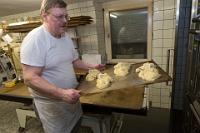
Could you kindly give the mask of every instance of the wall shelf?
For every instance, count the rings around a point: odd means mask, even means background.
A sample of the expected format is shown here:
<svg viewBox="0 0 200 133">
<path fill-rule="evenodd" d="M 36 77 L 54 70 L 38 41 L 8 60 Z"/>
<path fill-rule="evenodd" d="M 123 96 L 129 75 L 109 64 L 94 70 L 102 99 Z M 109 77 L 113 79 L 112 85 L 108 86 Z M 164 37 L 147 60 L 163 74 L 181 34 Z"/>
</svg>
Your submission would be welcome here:
<svg viewBox="0 0 200 133">
<path fill-rule="evenodd" d="M 75 39 L 73 40 L 78 39 L 87 37 L 89 36 L 74 36 L 76 37 L 71 37 L 71 39 Z"/>
<path fill-rule="evenodd" d="M 6 24 L 2 25 L 4 32 L 4 34 L 11 33 L 25 33 L 29 32 L 35 28 L 40 26 L 41 24 L 42 26 L 42 22 L 40 21 L 33 21 L 35 22 L 30 22 L 25 24 L 17 25 L 11 25 L 13 26 L 5 25 Z M 68 25 L 66 26 L 70 27 L 85 26 L 92 23 L 93 22 L 92 17 L 88 16 L 79 16 L 75 17 L 71 17 L 69 21 L 68 20 Z"/>
</svg>

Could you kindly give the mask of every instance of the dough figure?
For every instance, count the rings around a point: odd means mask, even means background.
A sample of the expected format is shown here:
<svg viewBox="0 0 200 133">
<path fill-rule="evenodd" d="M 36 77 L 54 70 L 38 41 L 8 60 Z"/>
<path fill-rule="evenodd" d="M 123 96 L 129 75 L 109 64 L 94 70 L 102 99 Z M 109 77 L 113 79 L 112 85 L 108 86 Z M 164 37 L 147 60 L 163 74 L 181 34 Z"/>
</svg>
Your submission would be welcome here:
<svg viewBox="0 0 200 133">
<path fill-rule="evenodd" d="M 120 68 L 114 70 L 114 74 L 117 76 L 126 76 L 128 73 L 128 69 Z"/>
<path fill-rule="evenodd" d="M 86 77 L 86 81 L 91 81 L 95 80 L 100 72 L 99 70 L 95 69 L 91 70 L 89 70 L 89 73 Z"/>
<path fill-rule="evenodd" d="M 130 68 L 130 64 L 126 62 L 119 62 L 118 64 L 114 66 L 114 74 L 117 76 L 125 76 L 130 72 L 128 72 Z"/>
<path fill-rule="evenodd" d="M 138 75 L 138 76 L 143 79 L 149 81 L 155 81 L 153 80 L 160 78 L 158 77 L 162 77 L 161 76 L 158 71 L 158 70 L 154 64 L 152 63 L 147 63 L 149 62 L 145 63 L 141 66 L 136 69 L 136 72 L 140 73 Z"/>
<path fill-rule="evenodd" d="M 100 73 L 98 76 L 96 87 L 100 89 L 102 89 L 108 87 L 111 83 L 112 81 L 113 83 L 113 78 L 111 77 L 106 73 L 102 74 Z"/>
</svg>

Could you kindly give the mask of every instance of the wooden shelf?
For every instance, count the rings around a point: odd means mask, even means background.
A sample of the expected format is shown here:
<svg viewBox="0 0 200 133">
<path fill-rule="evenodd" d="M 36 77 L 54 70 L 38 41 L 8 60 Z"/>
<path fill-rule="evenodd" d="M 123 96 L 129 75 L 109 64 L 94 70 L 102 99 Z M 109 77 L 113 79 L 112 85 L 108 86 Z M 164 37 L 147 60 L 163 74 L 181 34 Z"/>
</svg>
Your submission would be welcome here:
<svg viewBox="0 0 200 133">
<path fill-rule="evenodd" d="M 35 28 L 40 27 L 38 26 L 42 25 L 42 22 L 38 21 L 39 22 L 31 22 L 26 24 L 18 25 L 11 26 L 5 25 L 2 26 L 5 34 L 8 33 L 25 33 L 29 32 Z M 88 16 L 79 16 L 75 17 L 71 17 L 69 21 L 68 20 L 68 25 L 66 26 L 70 27 L 85 26 L 91 24 L 93 22 L 92 17 Z"/>
<path fill-rule="evenodd" d="M 74 36 L 76 37 L 71 37 L 71 39 L 78 39 L 86 37 L 89 37 L 87 36 Z"/>
<path fill-rule="evenodd" d="M 34 29 L 34 28 L 38 27 L 43 23 L 41 22 L 33 22 L 31 23 L 26 24 L 11 26 L 6 26 L 6 32 L 9 33 L 21 33 L 28 32 Z"/>
</svg>

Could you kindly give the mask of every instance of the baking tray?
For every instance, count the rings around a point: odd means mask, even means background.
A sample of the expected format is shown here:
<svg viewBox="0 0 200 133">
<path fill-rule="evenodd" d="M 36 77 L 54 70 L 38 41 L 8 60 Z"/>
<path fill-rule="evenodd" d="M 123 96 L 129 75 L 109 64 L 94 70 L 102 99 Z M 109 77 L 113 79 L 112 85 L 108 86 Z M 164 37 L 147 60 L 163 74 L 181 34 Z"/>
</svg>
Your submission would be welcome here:
<svg viewBox="0 0 200 133">
<path fill-rule="evenodd" d="M 145 88 L 143 87 L 138 87 L 133 89 L 131 88 L 124 89 L 120 89 L 113 91 L 106 91 L 97 93 L 93 93 L 84 95 L 81 96 L 80 99 L 84 112 L 90 113 L 105 114 L 111 115 L 113 112 L 129 114 L 141 115 L 146 116 L 147 114 L 147 108 L 142 106 L 145 99 L 144 96 Z"/>
<path fill-rule="evenodd" d="M 96 93 L 87 94 L 80 97 L 81 104 L 82 103 L 83 103 L 95 105 L 109 107 L 118 108 L 137 109 L 141 109 L 142 107 L 143 102 L 144 98 L 144 87 L 139 87 L 132 89 L 133 88 L 120 89 L 113 91 L 107 91 Z"/>
<path fill-rule="evenodd" d="M 111 85 L 106 88 L 102 89 L 98 89 L 96 86 L 96 80 L 92 81 L 89 82 L 85 80 L 86 74 L 84 77 L 80 82 L 77 87 L 76 89 L 78 90 L 82 90 L 82 94 L 94 93 L 106 91 L 116 90 L 120 89 L 133 88 L 139 86 L 158 83 L 169 81 L 171 81 L 172 80 L 170 76 L 159 67 L 155 62 L 151 60 L 151 61 L 142 62 L 140 63 L 132 64 L 129 70 L 129 74 L 124 77 L 115 76 L 114 71 L 114 65 L 107 65 L 105 70 L 100 73 L 106 73 L 112 77 L 114 81 L 111 84 Z M 136 68 L 142 66 L 145 62 L 154 63 L 159 71 L 159 75 L 160 73 L 161 75 L 162 76 L 154 81 L 147 81 L 142 79 L 138 77 L 138 73 L 135 72 Z"/>
</svg>

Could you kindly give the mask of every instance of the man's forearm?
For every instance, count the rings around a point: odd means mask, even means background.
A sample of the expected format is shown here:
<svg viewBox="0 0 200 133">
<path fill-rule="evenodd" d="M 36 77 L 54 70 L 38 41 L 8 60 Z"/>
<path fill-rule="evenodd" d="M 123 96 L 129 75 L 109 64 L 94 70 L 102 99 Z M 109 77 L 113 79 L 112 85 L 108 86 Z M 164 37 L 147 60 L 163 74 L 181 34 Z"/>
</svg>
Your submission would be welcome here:
<svg viewBox="0 0 200 133">
<path fill-rule="evenodd" d="M 87 70 L 94 69 L 94 66 L 85 62 L 81 61 L 83 60 L 78 59 L 76 60 L 75 60 L 73 64 L 75 68 L 82 69 L 83 70 Z"/>
<path fill-rule="evenodd" d="M 34 90 L 42 94 L 52 97 L 56 99 L 62 99 L 62 91 L 63 91 L 62 89 L 52 85 L 53 84 L 48 83 L 47 81 L 40 77 L 36 77 L 28 80 L 25 80 L 25 84 Z"/>
</svg>

